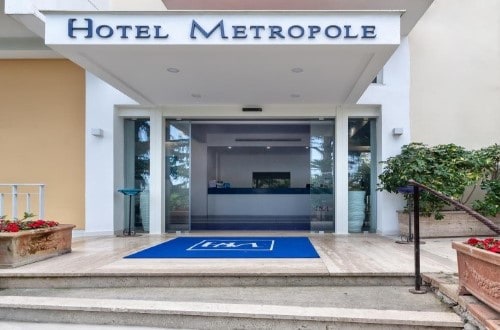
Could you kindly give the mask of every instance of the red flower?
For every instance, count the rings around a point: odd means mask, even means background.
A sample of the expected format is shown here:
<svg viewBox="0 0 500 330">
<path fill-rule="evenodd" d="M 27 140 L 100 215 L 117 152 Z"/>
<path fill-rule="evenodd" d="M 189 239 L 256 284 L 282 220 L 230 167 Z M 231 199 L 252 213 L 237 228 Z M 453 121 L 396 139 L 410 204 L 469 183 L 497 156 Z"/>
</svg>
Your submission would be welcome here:
<svg viewBox="0 0 500 330">
<path fill-rule="evenodd" d="M 0 220 L 0 232 L 16 232 L 26 230 L 53 227 L 57 226 L 59 223 L 55 221 L 48 221 L 39 219 L 34 221 L 18 220 Z"/>
<path fill-rule="evenodd" d="M 491 247 L 487 249 L 488 251 L 496 253 L 500 253 L 500 246 L 498 245 Z"/>
<path fill-rule="evenodd" d="M 19 225 L 15 223 L 8 223 L 5 228 L 5 231 L 10 232 L 18 232 L 20 229 Z"/>
<path fill-rule="evenodd" d="M 499 240 L 492 238 L 487 238 L 483 240 L 480 240 L 476 238 L 469 238 L 466 243 L 466 244 L 495 253 L 500 253 L 500 240 Z"/>
<path fill-rule="evenodd" d="M 469 238 L 467 242 L 467 244 L 471 245 L 475 245 L 479 243 L 479 240 L 476 238 Z"/>
</svg>

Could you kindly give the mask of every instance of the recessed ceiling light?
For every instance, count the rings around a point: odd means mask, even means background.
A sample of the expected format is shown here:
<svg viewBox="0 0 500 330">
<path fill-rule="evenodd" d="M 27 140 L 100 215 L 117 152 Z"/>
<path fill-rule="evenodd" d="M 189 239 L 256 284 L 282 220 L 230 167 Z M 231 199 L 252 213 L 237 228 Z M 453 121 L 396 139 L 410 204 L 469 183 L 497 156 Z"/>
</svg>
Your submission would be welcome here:
<svg viewBox="0 0 500 330">
<path fill-rule="evenodd" d="M 180 72 L 180 70 L 176 68 L 172 67 L 168 67 L 170 68 L 167 68 L 167 71 L 171 73 L 176 73 Z"/>
<path fill-rule="evenodd" d="M 190 95 L 194 98 L 201 98 L 201 94 L 197 93 L 194 93 Z"/>
<path fill-rule="evenodd" d="M 299 67 L 295 67 L 297 68 L 293 68 L 290 70 L 294 73 L 299 73 L 303 72 L 303 69 Z"/>
<path fill-rule="evenodd" d="M 294 93 L 289 96 L 292 98 L 300 98 L 301 95 L 296 93 Z"/>
</svg>

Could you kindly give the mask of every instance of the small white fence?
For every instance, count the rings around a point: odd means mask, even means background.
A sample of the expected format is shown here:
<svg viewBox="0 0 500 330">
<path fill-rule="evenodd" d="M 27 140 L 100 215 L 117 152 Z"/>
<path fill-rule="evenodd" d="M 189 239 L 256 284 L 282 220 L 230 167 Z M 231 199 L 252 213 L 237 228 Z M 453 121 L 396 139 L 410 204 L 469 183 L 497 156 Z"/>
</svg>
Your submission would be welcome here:
<svg viewBox="0 0 500 330">
<path fill-rule="evenodd" d="M 44 202 L 45 204 L 45 184 L 6 184 L 0 183 L 0 216 L 6 216 L 10 219 L 19 219 L 19 212 L 35 213 L 39 219 L 44 219 L 45 211 Z M 11 205 L 9 209 L 8 203 Z"/>
</svg>

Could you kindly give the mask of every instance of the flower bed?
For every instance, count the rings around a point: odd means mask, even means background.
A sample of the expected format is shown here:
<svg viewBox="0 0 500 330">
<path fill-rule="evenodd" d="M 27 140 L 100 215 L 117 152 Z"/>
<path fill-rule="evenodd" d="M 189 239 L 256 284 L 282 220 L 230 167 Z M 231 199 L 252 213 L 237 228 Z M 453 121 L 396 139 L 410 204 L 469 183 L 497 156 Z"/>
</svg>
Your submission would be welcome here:
<svg viewBox="0 0 500 330">
<path fill-rule="evenodd" d="M 59 224 L 54 221 L 40 220 L 0 220 L 0 268 L 16 267 L 60 255 L 71 251 L 72 229 L 76 226 L 65 224 Z"/>
<path fill-rule="evenodd" d="M 465 243 L 467 244 L 475 247 L 481 249 L 496 253 L 500 253 L 500 240 L 492 238 L 480 239 L 475 238 L 471 238 Z"/>
<path fill-rule="evenodd" d="M 36 229 L 45 228 L 56 227 L 59 223 L 55 221 L 50 221 L 39 219 L 37 220 L 0 220 L 0 232 L 18 232 L 24 230 Z"/>
<path fill-rule="evenodd" d="M 452 246 L 457 252 L 460 294 L 465 294 L 470 293 L 498 312 L 500 312 L 500 242 L 498 239 L 490 238 L 482 240 L 473 238 L 464 243 L 453 242 Z"/>
</svg>

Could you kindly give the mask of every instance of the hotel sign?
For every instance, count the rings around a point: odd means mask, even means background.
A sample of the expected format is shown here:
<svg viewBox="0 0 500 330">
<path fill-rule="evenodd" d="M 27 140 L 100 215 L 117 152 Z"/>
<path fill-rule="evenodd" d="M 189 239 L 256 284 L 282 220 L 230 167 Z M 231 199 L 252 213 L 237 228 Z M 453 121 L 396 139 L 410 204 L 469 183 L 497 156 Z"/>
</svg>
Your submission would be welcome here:
<svg viewBox="0 0 500 330">
<path fill-rule="evenodd" d="M 48 45 L 89 44 L 152 44 L 190 45 L 203 44 L 350 44 L 399 44 L 400 40 L 399 26 L 400 12 L 349 12 L 345 13 L 333 12 L 262 12 L 206 13 L 170 12 L 162 14 L 141 13 L 136 15 L 116 13 L 79 13 L 75 14 L 52 12 L 46 12 L 46 33 L 45 40 Z"/>
<path fill-rule="evenodd" d="M 214 25 L 205 26 L 194 19 L 192 19 L 189 30 L 189 38 L 194 39 L 202 38 L 207 39 L 213 38 L 226 39 L 245 39 L 249 38 L 258 39 L 266 38 L 271 39 L 284 39 L 288 38 L 295 39 L 305 38 L 312 39 L 316 39 L 318 34 L 330 39 L 344 38 L 347 39 L 376 39 L 376 25 L 363 25 L 355 27 L 351 25 L 343 25 L 343 26 L 332 24 L 327 26 L 313 25 L 309 25 L 305 26 L 297 24 L 289 26 L 275 25 L 231 25 L 229 28 L 222 19 Z M 130 24 L 113 26 L 105 24 L 95 25 L 93 18 L 84 18 L 80 21 L 76 18 L 69 18 L 67 31 L 70 38 L 98 38 L 107 39 L 111 38 L 116 34 L 122 39 L 169 39 L 169 34 L 166 27 L 162 25 L 136 25 Z"/>
</svg>

